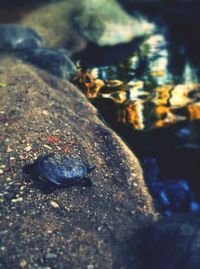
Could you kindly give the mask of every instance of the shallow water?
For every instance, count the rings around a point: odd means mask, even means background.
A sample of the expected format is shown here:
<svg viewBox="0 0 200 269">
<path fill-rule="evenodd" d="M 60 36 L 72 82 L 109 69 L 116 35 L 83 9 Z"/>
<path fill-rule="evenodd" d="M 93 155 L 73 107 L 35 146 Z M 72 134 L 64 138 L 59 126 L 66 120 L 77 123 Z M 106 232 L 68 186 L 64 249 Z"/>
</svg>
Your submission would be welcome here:
<svg viewBox="0 0 200 269">
<path fill-rule="evenodd" d="M 199 130 L 200 108 L 200 86 L 199 82 L 200 76 L 200 63 L 194 60 L 195 48 L 197 57 L 200 52 L 193 43 L 194 37 L 189 41 L 185 40 L 181 41 L 183 29 L 179 30 L 177 35 L 174 34 L 179 25 L 171 29 L 171 22 L 164 16 L 154 17 L 155 31 L 144 40 L 139 40 L 138 44 L 134 43 L 122 46 L 117 46 L 112 49 L 91 47 L 80 58 L 80 67 L 82 71 L 81 87 L 93 104 L 97 106 L 104 117 L 110 124 L 127 142 L 133 149 L 140 160 L 143 168 L 146 181 L 159 209 L 165 214 L 169 215 L 174 212 L 199 211 L 200 184 L 198 183 L 200 148 Z M 96 55 L 90 63 L 85 56 L 89 54 Z M 194 18 L 194 28 L 196 27 L 196 18 Z M 197 36 L 196 31 L 192 35 Z M 186 37 L 192 33 L 186 33 Z M 140 12 L 141 20 L 143 18 Z"/>
</svg>

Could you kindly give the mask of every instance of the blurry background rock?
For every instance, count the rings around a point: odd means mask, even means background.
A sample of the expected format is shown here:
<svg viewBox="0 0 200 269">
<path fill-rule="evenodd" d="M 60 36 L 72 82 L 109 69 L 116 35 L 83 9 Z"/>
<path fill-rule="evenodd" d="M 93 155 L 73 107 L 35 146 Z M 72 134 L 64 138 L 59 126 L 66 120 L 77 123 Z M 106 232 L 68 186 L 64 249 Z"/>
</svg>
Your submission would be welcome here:
<svg viewBox="0 0 200 269">
<path fill-rule="evenodd" d="M 20 57 L 26 61 L 38 66 L 48 71 L 54 75 L 58 77 L 63 79 L 68 80 L 77 72 L 76 67 L 70 58 L 67 51 L 63 49 L 59 50 L 43 49 L 31 49 L 33 50 L 29 50 L 14 54 L 19 57 Z"/>
<path fill-rule="evenodd" d="M 142 238 L 143 238 L 141 246 L 140 253 L 144 259 L 144 265 L 143 269 L 159 269 L 164 268 L 169 269 L 200 269 L 200 262 L 199 257 L 200 247 L 199 243 L 200 239 L 200 214 L 179 214 L 172 217 L 165 218 L 153 225 L 147 228 L 146 231 L 142 230 Z"/>
<path fill-rule="evenodd" d="M 83 2 L 82 6 L 80 6 L 80 14 L 76 17 L 76 21 L 81 32 L 86 38 L 88 40 L 101 46 L 110 45 L 114 45 L 131 41 L 135 37 L 143 36 L 149 34 L 153 29 L 153 25 L 145 21 L 141 21 L 135 18 L 128 15 L 115 0 L 109 0 L 111 1 L 104 0 L 100 1 L 96 0 L 88 0 Z"/>
<path fill-rule="evenodd" d="M 87 41 L 89 41 L 101 46 L 108 45 L 115 45 L 121 43 L 126 43 L 132 40 L 133 38 L 148 35 L 153 29 L 153 25 L 144 20 L 141 20 L 128 15 L 115 0 L 106 1 L 106 0 L 101 1 L 93 0 L 77 1 L 79 0 L 72 1 L 66 0 L 68 1 L 54 1 L 48 5 L 37 6 L 37 1 L 32 7 L 33 11 L 31 13 L 31 5 L 27 6 L 27 12 L 25 5 L 24 10 L 24 14 L 19 9 L 19 17 L 25 17 L 21 22 L 22 25 L 32 27 L 42 36 L 45 42 L 45 47 L 52 48 L 65 47 L 71 51 L 72 53 L 77 52 L 85 48 Z M 2 21 L 7 21 L 10 19 L 5 17 Z M 17 17 L 15 14 L 16 20 L 17 22 Z M 30 11 L 30 15 L 26 15 L 29 13 Z M 11 10 L 10 9 L 12 15 L 12 8 Z"/>
<path fill-rule="evenodd" d="M 42 6 L 38 8 L 29 15 L 24 18 L 21 22 L 22 25 L 32 27 L 43 37 L 45 44 L 44 46 L 50 48 L 60 48 L 65 47 L 72 53 L 79 51 L 85 48 L 86 44 L 86 40 L 82 37 L 74 25 L 74 16 L 79 8 L 80 4 L 80 0 L 75 0 L 73 1 L 61 1 L 47 5 Z"/>
<path fill-rule="evenodd" d="M 0 50 L 3 51 L 19 50 L 34 49 L 38 48 L 42 46 L 42 39 L 33 29 L 12 24 L 2 24 L 4 25 L 0 25 Z"/>
</svg>

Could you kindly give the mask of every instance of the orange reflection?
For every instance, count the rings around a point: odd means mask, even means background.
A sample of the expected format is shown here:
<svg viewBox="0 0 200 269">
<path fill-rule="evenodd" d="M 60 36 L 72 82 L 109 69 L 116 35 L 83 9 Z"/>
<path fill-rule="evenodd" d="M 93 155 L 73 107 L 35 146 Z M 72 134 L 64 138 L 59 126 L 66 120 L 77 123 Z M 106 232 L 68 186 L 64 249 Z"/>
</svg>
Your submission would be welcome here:
<svg viewBox="0 0 200 269">
<path fill-rule="evenodd" d="M 124 106 L 120 106 L 118 109 L 118 122 L 131 124 L 130 125 L 135 129 L 140 129 L 138 130 L 144 129 L 143 116 L 143 105 L 139 102 L 133 102 L 135 103 L 131 103 Z"/>
<path fill-rule="evenodd" d="M 175 123 L 179 121 L 200 119 L 200 102 L 197 101 L 200 99 L 200 84 L 196 83 L 192 83 L 176 85 L 168 84 L 160 86 L 154 87 L 147 81 L 130 81 L 126 84 L 119 80 L 110 80 L 104 81 L 100 79 L 91 71 L 85 74 L 82 74 L 81 79 L 82 84 L 86 90 L 88 98 L 108 98 L 117 104 L 117 121 L 124 124 L 128 124 L 132 126 L 132 128 L 140 130 L 147 128 L 158 128 Z M 163 76 L 165 72 L 158 72 L 153 75 Z M 103 93 L 101 90 L 104 88 Z"/>
<path fill-rule="evenodd" d="M 199 103 L 195 103 L 187 106 L 188 112 L 189 110 L 189 118 L 191 121 L 194 120 L 200 119 L 200 103 L 198 102 Z"/>
</svg>

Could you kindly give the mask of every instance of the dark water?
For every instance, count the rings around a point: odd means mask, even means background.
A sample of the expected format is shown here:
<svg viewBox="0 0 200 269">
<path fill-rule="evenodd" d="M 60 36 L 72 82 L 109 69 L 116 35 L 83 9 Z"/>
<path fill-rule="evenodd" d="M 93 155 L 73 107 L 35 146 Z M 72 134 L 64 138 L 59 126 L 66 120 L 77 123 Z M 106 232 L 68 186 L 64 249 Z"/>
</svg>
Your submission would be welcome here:
<svg viewBox="0 0 200 269">
<path fill-rule="evenodd" d="M 200 87 L 199 82 L 200 72 L 200 53 L 199 49 L 200 39 L 198 28 L 200 22 L 199 15 L 200 5 L 168 6 L 164 9 L 151 5 L 147 7 L 140 7 L 140 13 L 135 13 L 143 19 L 155 23 L 155 29 L 150 36 L 143 40 L 137 40 L 127 45 L 122 45 L 110 48 L 109 47 L 99 48 L 90 44 L 88 48 L 80 57 L 81 61 L 81 67 L 85 76 L 82 84 L 83 90 L 94 104 L 101 112 L 104 118 L 124 139 L 135 152 L 141 162 L 144 172 L 145 179 L 156 202 L 156 206 L 165 214 L 169 215 L 175 212 L 200 211 L 200 189 L 199 174 L 200 152 L 200 138 L 199 134 L 200 126 Z M 89 62 L 87 55 L 92 55 Z"/>
</svg>

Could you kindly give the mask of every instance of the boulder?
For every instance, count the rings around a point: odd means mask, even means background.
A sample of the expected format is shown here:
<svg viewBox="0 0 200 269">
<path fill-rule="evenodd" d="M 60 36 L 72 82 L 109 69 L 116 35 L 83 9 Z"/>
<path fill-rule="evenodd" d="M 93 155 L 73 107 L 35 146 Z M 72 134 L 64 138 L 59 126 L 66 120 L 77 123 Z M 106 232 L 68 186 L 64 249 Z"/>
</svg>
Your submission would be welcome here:
<svg viewBox="0 0 200 269">
<path fill-rule="evenodd" d="M 96 0 L 88 0 L 82 2 L 79 13 L 75 18 L 78 27 L 83 36 L 89 41 L 101 46 L 115 45 L 130 42 L 133 38 L 144 36 L 151 32 L 155 28 L 152 24 L 143 19 L 140 19 L 129 16 L 115 0 L 109 0 L 111 1 L 104 0 L 100 1 Z"/>
<path fill-rule="evenodd" d="M 144 262 L 145 263 L 143 269 L 161 269 L 159 268 L 168 269 L 175 269 L 179 268 L 186 269 L 196 269 L 200 268 L 199 254 L 200 250 L 200 244 L 199 246 L 200 236 L 199 230 L 200 224 L 200 214 L 178 214 L 171 217 L 164 218 L 150 226 L 144 231 L 142 231 L 142 235 L 143 239 L 141 245 L 140 253 L 145 257 Z"/>
<path fill-rule="evenodd" d="M 157 215 L 152 205 L 152 201 L 144 183 L 140 166 L 136 158 L 123 141 L 107 126 L 100 119 L 97 111 L 80 91 L 68 82 L 57 78 L 45 72 L 27 64 L 23 64 L 20 60 L 1 55 L 0 72 L 1 133 L 0 196 L 0 250 L 0 267 L 5 269 L 10 267 L 21 268 L 140 268 L 140 262 L 135 254 L 139 241 L 135 239 L 138 229 L 155 219 Z M 70 186 L 59 187 L 36 177 L 30 173 L 24 172 L 24 167 L 33 163 L 38 156 L 53 152 L 61 155 L 66 154 L 73 157 L 79 156 L 85 163 L 97 165 L 95 169 L 88 175 L 91 183 L 82 181 Z"/>
<path fill-rule="evenodd" d="M 73 53 L 77 53 L 85 48 L 88 41 L 101 46 L 108 46 L 131 42 L 135 38 L 147 35 L 154 29 L 153 25 L 142 18 L 141 19 L 128 15 L 115 0 L 105 1 L 92 0 L 78 1 L 79 0 L 71 1 L 68 0 L 45 5 L 35 10 L 21 21 L 22 25 L 32 27 L 45 39 L 45 47 L 53 48 L 60 47 L 65 47 Z"/>
<path fill-rule="evenodd" d="M 77 13 L 77 9 L 79 9 L 80 4 L 80 0 L 75 0 L 71 1 L 67 0 L 68 1 L 61 1 L 54 3 L 43 5 L 37 8 L 32 12 L 23 18 L 20 23 L 24 26 L 33 28 L 43 37 L 44 41 L 44 47 L 51 48 L 61 48 L 65 47 L 72 53 L 78 52 L 84 49 L 87 43 L 85 39 L 80 34 L 76 28 L 74 24 L 74 17 Z"/>
</svg>

